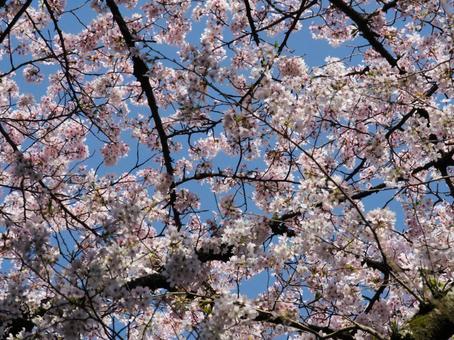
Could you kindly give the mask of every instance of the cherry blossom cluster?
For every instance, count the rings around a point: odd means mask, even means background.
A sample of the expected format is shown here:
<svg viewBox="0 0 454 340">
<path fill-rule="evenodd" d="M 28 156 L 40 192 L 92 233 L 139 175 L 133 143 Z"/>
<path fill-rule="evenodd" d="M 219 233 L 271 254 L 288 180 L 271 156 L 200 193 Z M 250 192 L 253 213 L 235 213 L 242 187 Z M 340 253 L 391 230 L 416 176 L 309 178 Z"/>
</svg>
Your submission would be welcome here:
<svg viewBox="0 0 454 340">
<path fill-rule="evenodd" d="M 292 339 L 448 339 L 452 334 L 454 255 L 454 157 L 453 14 L 450 1 L 334 0 L 211 0 L 207 1 L 69 0 L 9 0 L 0 4 L 0 339 L 56 338 L 73 339 L 242 339 L 286 336 Z"/>
</svg>

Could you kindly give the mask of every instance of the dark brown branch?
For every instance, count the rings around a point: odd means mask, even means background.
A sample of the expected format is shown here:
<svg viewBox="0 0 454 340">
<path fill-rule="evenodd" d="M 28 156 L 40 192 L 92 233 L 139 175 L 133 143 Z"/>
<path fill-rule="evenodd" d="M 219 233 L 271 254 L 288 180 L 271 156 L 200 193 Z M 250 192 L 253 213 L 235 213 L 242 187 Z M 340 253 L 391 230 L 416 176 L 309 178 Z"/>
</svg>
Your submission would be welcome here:
<svg viewBox="0 0 454 340">
<path fill-rule="evenodd" d="M 454 186 L 448 172 L 447 168 L 450 166 L 454 166 L 454 162 L 453 158 L 454 154 L 454 150 L 447 152 L 440 152 L 441 157 L 436 160 L 429 162 L 422 166 L 415 168 L 412 172 L 412 176 L 422 171 L 430 169 L 432 167 L 436 168 L 442 175 L 449 189 L 451 197 L 454 197 Z M 430 127 L 430 117 L 428 112 L 423 108 L 418 108 L 414 107 L 411 111 L 404 116 L 402 118 L 397 124 L 388 130 L 385 136 L 388 140 L 395 131 L 399 130 L 404 132 L 403 126 L 412 116 L 416 114 L 423 118 L 427 120 L 427 127 Z M 430 89 L 426 91 L 425 96 L 428 97 L 432 96 L 438 89 L 438 84 L 433 84 Z M 429 134 L 429 141 L 433 144 L 439 143 L 437 136 L 434 134 Z"/>
<path fill-rule="evenodd" d="M 301 215 L 301 212 L 292 212 L 281 215 L 280 217 L 270 219 L 269 225 L 273 235 L 282 235 L 286 234 L 288 237 L 292 237 L 296 236 L 296 232 L 293 230 L 288 228 L 285 224 L 286 221 L 292 219 Z"/>
<path fill-rule="evenodd" d="M 397 67 L 398 69 L 397 59 L 393 57 L 389 51 L 385 49 L 383 45 L 377 38 L 378 34 L 371 30 L 366 19 L 358 12 L 354 10 L 351 6 L 347 5 L 343 0 L 329 0 L 332 4 L 346 15 L 354 22 L 359 30 L 375 51 L 379 53 L 382 57 L 386 59 L 389 64 L 393 67 Z M 402 69 L 400 73 L 405 73 Z"/>
<path fill-rule="evenodd" d="M 407 120 L 415 114 L 418 114 L 428 120 L 428 126 L 430 125 L 430 121 L 428 113 L 425 109 L 417 108 L 414 107 L 394 126 L 389 129 L 385 135 L 385 136 L 388 141 L 392 134 L 397 130 L 403 131 L 403 127 Z M 368 158 L 363 158 L 360 164 L 344 179 L 347 181 L 353 178 L 364 166 Z M 438 84 L 433 84 L 430 89 L 426 91 L 425 96 L 428 98 L 434 94 L 438 89 Z M 365 192 L 355 195 L 351 198 L 359 199 L 365 197 L 367 191 Z M 435 140 L 437 136 L 431 135 L 429 137 L 430 140 Z M 364 71 L 367 67 L 363 71 L 357 72 L 353 72 L 346 75 L 351 75 L 360 73 Z M 377 189 L 381 189 L 386 187 L 382 184 L 377 187 Z M 422 170 L 411 173 L 414 174 Z M 370 193 L 378 192 L 376 190 Z"/>
<path fill-rule="evenodd" d="M 5 31 L 1 32 L 0 37 L 0 44 L 4 42 L 3 41 L 10 32 L 13 27 L 17 22 L 20 18 L 25 12 L 32 2 L 32 0 L 27 0 L 26 2 L 17 13 L 12 20 L 8 25 Z"/>
<path fill-rule="evenodd" d="M 388 140 L 392 134 L 397 130 L 403 130 L 402 128 L 406 121 L 416 113 L 418 112 L 418 108 L 413 108 L 413 109 L 409 111 L 406 115 L 402 117 L 398 124 L 389 129 L 385 135 L 385 136 Z M 438 90 L 438 86 L 437 84 L 433 84 L 430 89 L 426 91 L 425 96 L 425 97 L 429 98 L 431 96 Z"/>
<path fill-rule="evenodd" d="M 445 153 L 438 159 L 434 161 L 429 162 L 422 166 L 415 168 L 412 172 L 412 174 L 416 174 L 422 171 L 427 170 L 433 167 L 439 170 L 445 168 L 449 166 L 454 166 L 454 160 L 453 158 L 454 154 L 454 150 L 450 150 L 452 151 Z"/>
<path fill-rule="evenodd" d="M 218 251 L 216 252 L 212 250 L 196 250 L 196 254 L 197 254 L 199 260 L 203 263 L 214 261 L 228 262 L 233 255 L 233 246 L 231 245 L 225 244 L 221 244 L 219 247 Z"/>
<path fill-rule="evenodd" d="M 298 185 L 300 182 L 286 179 L 282 179 L 264 178 L 259 176 L 249 175 L 248 173 L 242 174 L 228 174 L 221 171 L 217 171 L 219 172 L 215 172 L 209 173 L 210 172 L 200 173 L 196 173 L 190 177 L 186 177 L 179 181 L 175 183 L 177 187 L 178 186 L 184 183 L 194 180 L 201 180 L 209 178 L 219 178 L 232 179 L 244 182 L 249 182 L 286 183 L 294 184 Z"/>
<path fill-rule="evenodd" d="M 304 324 L 280 315 L 275 314 L 269 311 L 259 310 L 258 315 L 254 320 L 255 321 L 273 323 L 271 324 L 282 325 L 294 328 L 304 332 L 313 334 L 317 336 L 322 332 L 328 334 L 328 336 L 322 338 L 329 338 L 347 340 L 353 340 L 354 338 L 349 332 L 358 328 L 354 327 L 349 327 L 342 330 L 338 331 L 333 330 L 328 327 L 323 327 L 312 325 Z"/>
<path fill-rule="evenodd" d="M 358 200 L 369 196 L 380 191 L 385 188 L 386 188 L 386 184 L 382 183 L 377 185 L 376 185 L 367 190 L 362 191 L 352 195 L 351 198 L 354 199 L 358 199 Z"/>
<path fill-rule="evenodd" d="M 395 7 L 397 6 L 397 2 L 399 1 L 396 0 L 392 0 L 394 1 L 391 1 L 387 3 L 382 7 L 381 11 L 386 12 L 390 9 Z"/>
<path fill-rule="evenodd" d="M 360 163 L 345 179 L 346 182 L 353 178 L 363 167 L 365 164 L 367 159 L 365 158 L 363 158 Z"/>
<path fill-rule="evenodd" d="M 147 98 L 148 105 L 151 111 L 156 130 L 157 130 L 161 146 L 166 170 L 171 179 L 170 192 L 170 205 L 172 209 L 175 223 L 178 229 L 181 229 L 182 225 L 179 212 L 175 207 L 176 198 L 175 187 L 175 183 L 173 177 L 174 173 L 168 140 L 168 137 L 166 133 L 160 116 L 159 111 L 153 90 L 148 77 L 149 69 L 141 57 L 135 53 L 135 41 L 119 9 L 114 0 L 105 0 L 112 14 L 114 20 L 119 28 L 126 44 L 132 53 L 131 57 L 133 64 L 133 73 L 140 85 Z"/>
<path fill-rule="evenodd" d="M 248 0 L 244 0 L 246 11 L 246 15 L 251 29 L 251 33 L 255 42 L 258 47 L 260 43 L 259 37 L 255 26 L 255 24 L 252 15 L 252 13 L 250 5 Z"/>
<path fill-rule="evenodd" d="M 31 317 L 28 315 L 23 315 L 23 316 L 10 320 L 10 322 L 6 328 L 4 334 L 1 335 L 0 339 L 2 340 L 6 340 L 9 336 L 10 334 L 15 335 L 16 335 L 23 330 L 27 331 L 31 331 L 35 326 L 35 324 L 31 321 Z M 0 326 L 2 326 L 2 323 L 6 323 L 0 321 Z"/>
<path fill-rule="evenodd" d="M 447 166 L 448 165 L 444 165 L 437 168 L 440 172 L 444 179 L 449 189 L 450 193 L 450 194 L 454 199 L 454 185 L 448 173 Z M 451 155 L 450 164 L 450 165 L 454 165 L 454 161 Z"/>
<path fill-rule="evenodd" d="M 155 273 L 137 278 L 128 282 L 125 286 L 129 291 L 138 287 L 144 287 L 148 288 L 153 291 L 159 289 L 164 289 L 171 290 L 171 287 L 164 275 L 158 273 Z"/>
<path fill-rule="evenodd" d="M 308 4 L 307 5 L 307 0 L 303 0 L 305 1 L 302 1 L 300 6 L 296 14 L 295 13 L 295 17 L 286 33 L 285 34 L 284 38 L 278 49 L 277 54 L 278 55 L 280 55 L 287 44 L 288 39 L 290 38 L 290 34 L 294 31 L 299 20 L 304 11 L 316 3 L 317 3 L 317 1 L 313 1 Z"/>
<path fill-rule="evenodd" d="M 454 165 L 454 149 L 448 152 L 441 152 L 441 157 L 436 160 L 429 162 L 422 166 L 415 168 L 412 172 L 412 174 L 416 174 L 422 171 L 427 170 L 433 167 L 439 171 L 443 177 L 450 191 L 450 195 L 454 198 L 454 184 L 453 184 L 447 168 Z"/>
<path fill-rule="evenodd" d="M 388 286 L 389 282 L 390 275 L 387 271 L 386 273 L 385 271 L 383 281 L 381 285 L 376 291 L 372 298 L 368 299 L 369 301 L 369 303 L 364 312 L 365 314 L 369 313 L 376 302 L 379 301 L 381 295 Z"/>
</svg>

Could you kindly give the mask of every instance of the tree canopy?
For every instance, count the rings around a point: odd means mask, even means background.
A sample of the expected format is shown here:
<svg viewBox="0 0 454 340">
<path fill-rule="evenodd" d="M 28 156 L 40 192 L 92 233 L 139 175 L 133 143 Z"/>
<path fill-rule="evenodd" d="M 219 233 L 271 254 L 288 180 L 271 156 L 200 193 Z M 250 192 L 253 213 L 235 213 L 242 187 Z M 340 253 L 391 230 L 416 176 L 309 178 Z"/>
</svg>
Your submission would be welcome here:
<svg viewBox="0 0 454 340">
<path fill-rule="evenodd" d="M 454 335 L 454 182 L 453 46 L 454 6 L 450 0 L 149 0 L 0 0 L 0 339 L 271 339 L 282 336 L 292 339 L 390 339 L 394 340 L 447 339 Z"/>
</svg>

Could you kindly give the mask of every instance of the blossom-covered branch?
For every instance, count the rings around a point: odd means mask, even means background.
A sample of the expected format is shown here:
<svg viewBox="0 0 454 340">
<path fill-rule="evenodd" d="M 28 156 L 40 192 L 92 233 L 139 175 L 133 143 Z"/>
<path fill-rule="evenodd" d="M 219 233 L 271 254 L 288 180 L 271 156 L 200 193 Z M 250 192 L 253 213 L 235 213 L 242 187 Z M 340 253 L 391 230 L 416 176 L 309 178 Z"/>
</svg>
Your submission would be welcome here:
<svg viewBox="0 0 454 340">
<path fill-rule="evenodd" d="M 390 339 L 397 340 L 448 339 L 453 335 L 453 196 L 454 147 L 452 16 L 446 1 L 244 0 L 221 1 L 55 0 L 0 0 L 0 338 L 129 339 L 269 339 L 283 336 L 295 340 L 332 339 Z"/>
</svg>

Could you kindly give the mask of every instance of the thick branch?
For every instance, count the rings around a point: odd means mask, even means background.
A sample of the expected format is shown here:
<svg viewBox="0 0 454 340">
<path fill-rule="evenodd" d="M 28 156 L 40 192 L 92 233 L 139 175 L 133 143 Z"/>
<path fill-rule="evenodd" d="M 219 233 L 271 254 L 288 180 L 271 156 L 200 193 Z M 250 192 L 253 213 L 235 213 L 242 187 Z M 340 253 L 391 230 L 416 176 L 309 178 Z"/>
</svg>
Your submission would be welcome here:
<svg viewBox="0 0 454 340">
<path fill-rule="evenodd" d="M 157 273 L 153 273 L 148 275 L 137 278 L 127 283 L 125 286 L 127 289 L 131 290 L 138 287 L 146 287 L 153 291 L 159 289 L 165 289 L 170 290 L 171 288 L 170 284 L 168 283 L 166 277 L 161 274 Z"/>
<path fill-rule="evenodd" d="M 382 7 L 381 11 L 386 12 L 390 9 L 396 7 L 397 5 L 398 0 L 394 0 L 392 1 L 387 3 Z"/>
<path fill-rule="evenodd" d="M 173 179 L 174 172 L 171 159 L 168 138 L 163 125 L 153 90 L 148 77 L 149 68 L 143 60 L 135 52 L 135 41 L 124 19 L 121 14 L 119 9 L 114 0 L 106 0 L 107 5 L 112 13 L 114 20 L 118 26 L 125 42 L 127 46 L 132 52 L 131 58 L 133 63 L 133 73 L 139 83 L 146 96 L 149 107 L 151 111 L 156 130 L 157 130 L 161 146 L 164 160 L 164 164 L 168 175 L 171 177 L 170 194 L 170 204 L 173 212 L 175 224 L 179 230 L 182 225 L 179 212 L 175 207 L 176 195 L 175 190 L 175 183 Z"/>
<path fill-rule="evenodd" d="M 25 12 L 32 2 L 32 0 L 27 0 L 26 2 L 17 13 L 12 20 L 8 25 L 5 31 L 1 32 L 0 37 L 0 44 L 4 42 L 3 41 L 10 32 L 13 27 L 17 22 L 20 18 Z"/>
<path fill-rule="evenodd" d="M 257 46 L 259 46 L 260 42 L 259 38 L 255 25 L 252 15 L 252 13 L 250 5 L 248 0 L 244 0 L 246 11 L 246 16 L 247 16 L 253 38 Z"/>
<path fill-rule="evenodd" d="M 347 340 L 353 340 L 354 338 L 349 332 L 357 327 L 351 327 L 338 331 L 333 330 L 328 327 L 323 327 L 312 325 L 304 324 L 283 316 L 275 314 L 271 312 L 262 310 L 258 310 L 258 316 L 253 320 L 255 321 L 266 322 L 278 325 L 282 325 L 291 327 L 299 330 L 303 332 L 310 333 L 319 336 L 320 332 L 328 334 L 325 338 L 329 338 Z"/>
<path fill-rule="evenodd" d="M 420 109 L 416 108 L 414 108 L 411 110 L 404 116 L 402 118 L 396 125 L 389 129 L 385 135 L 385 136 L 388 140 L 392 134 L 397 130 L 403 130 L 403 126 L 409 118 L 413 116 L 415 113 L 419 112 Z M 438 89 L 438 85 L 437 84 L 433 84 L 430 89 L 426 91 L 425 96 L 427 98 L 431 97 Z"/>
<path fill-rule="evenodd" d="M 6 332 L 5 333 L 1 335 L 0 339 L 3 340 L 9 339 L 8 338 L 10 334 L 17 335 L 19 332 L 23 330 L 27 331 L 31 331 L 35 325 L 31 320 L 31 319 L 27 314 L 23 316 L 12 320 L 6 328 Z M 0 326 L 2 326 L 2 322 L 0 322 Z"/>
<path fill-rule="evenodd" d="M 392 56 L 390 52 L 386 50 L 382 43 L 378 41 L 377 37 L 377 33 L 373 32 L 369 26 L 367 21 L 359 12 L 355 11 L 352 7 L 348 5 L 342 0 L 329 0 L 332 4 L 346 15 L 354 22 L 362 34 L 364 38 L 368 41 L 374 50 L 379 53 L 382 57 L 386 59 L 389 64 L 393 67 L 398 67 L 397 63 L 397 59 Z M 405 73 L 402 70 L 401 73 Z"/>
</svg>

